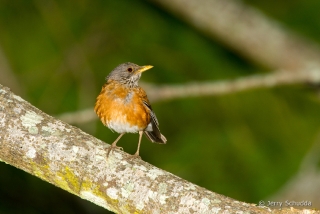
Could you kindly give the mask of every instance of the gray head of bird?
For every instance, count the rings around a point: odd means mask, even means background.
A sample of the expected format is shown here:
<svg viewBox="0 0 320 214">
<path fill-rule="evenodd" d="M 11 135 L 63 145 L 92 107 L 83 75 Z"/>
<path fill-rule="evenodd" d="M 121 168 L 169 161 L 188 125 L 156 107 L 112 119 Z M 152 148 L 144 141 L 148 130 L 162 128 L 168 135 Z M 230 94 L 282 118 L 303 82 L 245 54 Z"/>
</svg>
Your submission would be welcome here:
<svg viewBox="0 0 320 214">
<path fill-rule="evenodd" d="M 106 78 L 107 81 L 112 80 L 113 80 L 126 85 L 129 87 L 133 87 L 138 86 L 138 82 L 141 76 L 142 72 L 146 71 L 152 68 L 154 66 L 148 65 L 144 66 L 140 66 L 130 62 L 126 62 L 117 66 Z"/>
</svg>

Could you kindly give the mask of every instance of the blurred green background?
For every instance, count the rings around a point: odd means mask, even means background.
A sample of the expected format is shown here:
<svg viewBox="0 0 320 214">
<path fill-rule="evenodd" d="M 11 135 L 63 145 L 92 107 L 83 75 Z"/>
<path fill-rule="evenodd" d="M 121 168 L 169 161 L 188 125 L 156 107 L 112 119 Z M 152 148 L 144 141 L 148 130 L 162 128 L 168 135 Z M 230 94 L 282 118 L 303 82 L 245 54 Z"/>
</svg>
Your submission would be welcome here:
<svg viewBox="0 0 320 214">
<path fill-rule="evenodd" d="M 0 0 L 0 83 L 10 88 L 15 93 L 50 115 L 57 115 L 92 107 L 108 73 L 118 64 L 129 61 L 141 65 L 150 64 L 155 67 L 142 75 L 142 81 L 157 84 L 182 84 L 187 82 L 229 79 L 267 72 L 266 68 L 257 67 L 164 10 L 147 1 L 137 0 L 127 0 L 113 1 L 109 0 L 47 1 L 38 0 L 30 1 Z M 158 102 L 152 104 L 160 123 L 160 129 L 168 140 L 166 145 L 153 144 L 143 138 L 140 154 L 145 161 L 210 190 L 243 201 L 256 203 L 276 192 L 298 171 L 299 164 L 314 142 L 319 131 L 320 120 L 319 109 L 319 100 L 316 92 L 305 85 L 298 85 L 266 89 L 262 89 L 215 97 L 205 97 L 182 99 Z M 0 213 L 107 213 L 104 209 L 81 199 L 1 162 L 0 167 Z M 300 34 L 320 43 L 320 20 L 319 15 L 320 1 L 293 0 L 289 2 L 245 0 L 245 2 L 254 6 Z M 112 132 L 102 125 L 99 120 L 78 126 L 83 130 L 110 144 L 118 135 Z M 129 153 L 135 153 L 139 135 L 128 134 L 123 137 L 119 143 Z"/>
</svg>

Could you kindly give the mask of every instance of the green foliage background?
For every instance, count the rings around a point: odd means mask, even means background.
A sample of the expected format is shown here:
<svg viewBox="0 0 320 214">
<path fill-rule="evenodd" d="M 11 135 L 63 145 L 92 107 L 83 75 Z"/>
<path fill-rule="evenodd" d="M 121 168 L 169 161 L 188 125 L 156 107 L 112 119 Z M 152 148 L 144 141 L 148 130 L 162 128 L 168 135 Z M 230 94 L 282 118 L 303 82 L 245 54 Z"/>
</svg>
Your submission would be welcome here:
<svg viewBox="0 0 320 214">
<path fill-rule="evenodd" d="M 135 0 L 126 0 L 114 1 L 109 0 L 47 1 L 38 0 L 30 1 L 0 0 L 0 47 L 8 62 L 13 73 L 6 75 L 0 69 L 0 83 L 11 88 L 11 90 L 51 116 L 92 107 L 104 81 L 105 76 L 118 64 L 129 61 L 142 65 L 151 64 L 155 68 L 143 74 L 142 81 L 158 84 L 169 84 L 211 80 L 232 79 L 268 70 L 252 64 L 182 21 L 147 1 Z M 251 91 L 216 97 L 203 97 L 153 103 L 153 107 L 159 120 L 161 130 L 168 139 L 167 145 L 152 144 L 144 138 L 142 144 L 141 155 L 145 161 L 215 192 L 248 202 L 256 203 L 274 193 L 297 171 L 300 162 L 316 138 L 320 126 L 319 99 L 316 92 L 305 85 L 298 85 Z M 0 163 L 0 213 L 107 213 L 103 209 L 91 204 L 10 166 Z M 265 13 L 302 35 L 319 42 L 320 21 L 319 17 L 320 1 L 293 0 L 289 2 L 245 0 Z M 117 136 L 96 120 L 80 127 L 85 131 L 110 144 Z M 127 134 L 119 143 L 128 153 L 134 153 L 137 145 L 138 135 Z"/>
</svg>

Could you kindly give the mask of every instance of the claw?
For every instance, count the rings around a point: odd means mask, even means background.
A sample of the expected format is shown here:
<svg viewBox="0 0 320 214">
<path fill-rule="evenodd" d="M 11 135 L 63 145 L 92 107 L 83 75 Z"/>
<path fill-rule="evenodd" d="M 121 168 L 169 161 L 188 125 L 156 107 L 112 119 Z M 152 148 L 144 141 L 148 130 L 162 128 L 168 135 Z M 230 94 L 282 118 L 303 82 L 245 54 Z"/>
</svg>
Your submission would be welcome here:
<svg viewBox="0 0 320 214">
<path fill-rule="evenodd" d="M 112 145 L 108 147 L 107 150 L 107 158 L 108 158 L 111 151 L 117 149 L 119 149 L 123 151 L 123 149 L 124 148 L 120 147 L 114 145 Z"/>
<path fill-rule="evenodd" d="M 107 159 L 109 155 L 111 151 L 112 150 L 117 149 L 117 148 L 123 151 L 123 148 L 121 147 L 116 146 L 116 145 L 119 140 L 124 134 L 123 132 L 122 134 L 120 134 L 118 138 L 112 143 L 110 147 L 107 148 Z"/>
</svg>

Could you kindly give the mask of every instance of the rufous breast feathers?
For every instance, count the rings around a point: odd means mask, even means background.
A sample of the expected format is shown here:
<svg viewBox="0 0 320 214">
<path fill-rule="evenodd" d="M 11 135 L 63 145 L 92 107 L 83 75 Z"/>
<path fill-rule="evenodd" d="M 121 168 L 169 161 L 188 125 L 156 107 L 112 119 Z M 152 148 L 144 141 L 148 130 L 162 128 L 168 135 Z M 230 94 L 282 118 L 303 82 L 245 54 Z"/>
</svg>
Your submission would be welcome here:
<svg viewBox="0 0 320 214">
<path fill-rule="evenodd" d="M 129 132 L 132 133 L 145 130 L 150 122 L 150 110 L 145 106 L 140 98 L 141 88 L 130 88 L 123 86 L 119 86 L 115 87 L 115 83 L 112 81 L 108 81 L 102 88 L 101 92 L 97 98 L 95 107 L 95 111 L 101 120 L 103 124 L 112 130 L 118 133 L 125 133 Z"/>
</svg>

